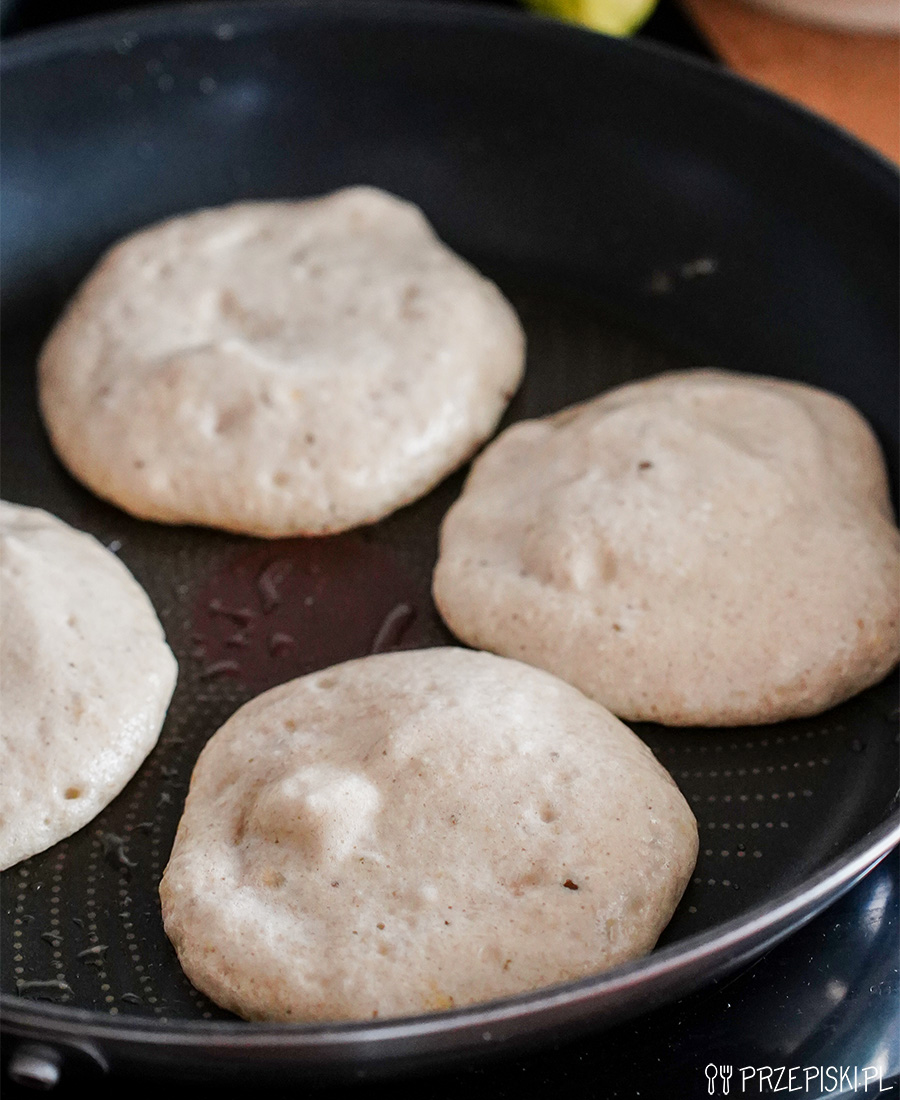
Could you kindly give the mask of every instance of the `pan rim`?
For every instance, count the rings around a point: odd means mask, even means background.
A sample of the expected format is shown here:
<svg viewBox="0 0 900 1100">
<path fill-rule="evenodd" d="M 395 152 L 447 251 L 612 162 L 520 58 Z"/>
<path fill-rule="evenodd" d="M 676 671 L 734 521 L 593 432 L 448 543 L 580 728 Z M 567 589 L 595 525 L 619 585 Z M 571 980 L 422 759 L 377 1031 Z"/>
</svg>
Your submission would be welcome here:
<svg viewBox="0 0 900 1100">
<path fill-rule="evenodd" d="M 317 18 L 345 24 L 351 18 L 401 25 L 468 25 L 472 28 L 503 29 L 510 33 L 567 39 L 581 48 L 611 54 L 643 53 L 702 80 L 712 93 L 721 88 L 743 97 L 745 104 L 773 108 L 783 116 L 781 120 L 828 140 L 831 152 L 855 158 L 858 167 L 881 177 L 883 185 L 900 187 L 900 167 L 871 145 L 812 110 L 711 61 L 653 40 L 619 38 L 531 11 L 507 9 L 491 2 L 475 8 L 461 0 L 444 0 L 438 5 L 425 0 L 331 0 L 326 4 L 318 0 L 183 0 L 167 6 L 146 5 L 128 10 L 73 19 L 59 25 L 22 32 L 6 40 L 0 53 L 0 73 L 34 62 L 39 63 L 108 43 L 113 32 L 166 33 L 208 32 L 224 19 L 240 16 L 245 26 L 233 28 L 235 36 L 267 25 L 276 11 L 284 19 L 290 15 L 299 22 Z"/>
<path fill-rule="evenodd" d="M 557 984 L 515 996 L 429 1014 L 372 1021 L 350 1021 L 319 1024 L 262 1023 L 237 1019 L 224 1021 L 172 1020 L 154 1022 L 146 1017 L 109 1016 L 90 1010 L 28 1000 L 0 992 L 0 1013 L 5 1028 L 19 1029 L 53 1022 L 61 1039 L 108 1039 L 125 1038 L 152 1045 L 202 1046 L 207 1050 L 221 1045 L 246 1051 L 324 1046 L 340 1050 L 357 1043 L 417 1039 L 459 1030 L 476 1031 L 509 1020 L 538 1019 L 548 1013 L 592 1004 L 630 987 L 651 985 L 673 975 L 683 974 L 687 988 L 702 983 L 705 963 L 716 965 L 721 971 L 724 956 L 733 955 L 726 969 L 733 969 L 748 957 L 779 942 L 843 894 L 900 843 L 900 809 L 843 854 L 830 862 L 802 885 L 727 922 L 658 949 L 640 959 L 577 981 Z"/>
<path fill-rule="evenodd" d="M 225 1046 L 248 1053 L 261 1050 L 345 1052 L 356 1043 L 377 1047 L 394 1042 L 464 1032 L 475 1033 L 508 1020 L 531 1021 L 533 1031 L 579 1008 L 591 1022 L 601 1022 L 604 1002 L 613 995 L 639 989 L 652 990 L 669 978 L 678 990 L 731 968 L 784 938 L 847 890 L 900 842 L 900 810 L 893 811 L 868 834 L 799 885 L 729 921 L 656 950 L 644 958 L 597 975 L 490 1002 L 420 1016 L 326 1024 L 265 1024 L 239 1020 L 213 1021 L 168 1019 L 164 1024 L 146 1016 L 118 1016 L 0 993 L 0 1014 L 4 1031 L 26 1032 L 51 1026 L 59 1039 L 121 1040 L 207 1051 Z M 599 56 L 641 52 L 702 82 L 710 96 L 729 96 L 732 102 L 767 111 L 833 159 L 841 160 L 887 201 L 895 203 L 900 171 L 886 157 L 820 116 L 705 60 L 653 42 L 622 41 L 536 15 L 488 6 L 476 9 L 453 0 L 437 4 L 403 0 L 293 0 L 215 0 L 211 3 L 176 4 L 70 21 L 61 26 L 29 32 L 9 38 L 0 52 L 0 74 L 90 48 L 109 47 L 113 36 L 135 31 L 144 34 L 201 33 L 230 18 L 242 17 L 241 34 L 271 25 L 274 12 L 295 24 L 319 20 L 336 24 L 380 22 L 394 26 L 464 26 L 568 41 Z M 642 1008 L 635 1003 L 627 1014 L 636 1015 Z"/>
</svg>

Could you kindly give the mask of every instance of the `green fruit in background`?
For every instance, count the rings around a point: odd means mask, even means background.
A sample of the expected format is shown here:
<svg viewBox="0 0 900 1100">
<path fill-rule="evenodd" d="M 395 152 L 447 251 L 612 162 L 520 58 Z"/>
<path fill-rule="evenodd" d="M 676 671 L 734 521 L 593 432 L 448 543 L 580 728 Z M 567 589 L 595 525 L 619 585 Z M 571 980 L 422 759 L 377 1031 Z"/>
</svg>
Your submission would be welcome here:
<svg viewBox="0 0 900 1100">
<path fill-rule="evenodd" d="M 656 6 L 657 0 L 523 0 L 527 7 L 534 11 L 593 29 L 611 35 L 624 36 L 632 33 L 640 27 L 651 14 Z"/>
</svg>

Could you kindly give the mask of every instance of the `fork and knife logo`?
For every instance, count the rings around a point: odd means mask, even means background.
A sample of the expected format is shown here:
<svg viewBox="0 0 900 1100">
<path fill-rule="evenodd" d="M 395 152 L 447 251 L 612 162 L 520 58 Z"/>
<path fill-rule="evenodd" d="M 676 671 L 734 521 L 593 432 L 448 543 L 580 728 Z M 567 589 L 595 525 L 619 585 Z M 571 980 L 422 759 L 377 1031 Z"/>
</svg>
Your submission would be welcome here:
<svg viewBox="0 0 900 1100">
<path fill-rule="evenodd" d="M 715 1081 L 717 1077 L 721 1077 L 721 1090 L 723 1095 L 728 1095 L 730 1088 L 730 1080 L 733 1073 L 733 1067 L 729 1065 L 727 1066 L 720 1066 L 710 1063 L 705 1068 L 705 1072 L 708 1082 L 708 1092 L 711 1097 L 714 1093 L 716 1088 Z"/>
</svg>

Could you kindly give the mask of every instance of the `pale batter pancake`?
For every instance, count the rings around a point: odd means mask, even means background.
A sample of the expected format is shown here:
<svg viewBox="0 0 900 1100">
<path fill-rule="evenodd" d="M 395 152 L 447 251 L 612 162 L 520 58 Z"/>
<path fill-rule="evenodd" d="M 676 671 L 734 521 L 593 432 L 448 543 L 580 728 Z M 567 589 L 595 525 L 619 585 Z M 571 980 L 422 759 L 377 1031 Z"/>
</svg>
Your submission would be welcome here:
<svg viewBox="0 0 900 1100">
<path fill-rule="evenodd" d="M 120 792 L 156 743 L 176 680 L 177 667 L 149 598 L 121 561 L 92 537 L 39 510 L 0 501 L 0 620 L 0 675 L 2 679 L 0 814 L 0 868 L 6 868 L 57 843 L 89 822 Z"/>
<path fill-rule="evenodd" d="M 219 1004 L 249 1019 L 312 1021 L 380 1018 L 434 1011 L 488 1000 L 588 975 L 649 952 L 672 914 L 696 862 L 697 825 L 681 793 L 645 745 L 607 711 L 550 674 L 492 655 L 453 647 L 372 656 L 333 667 L 274 688 L 242 707 L 206 745 L 195 768 L 184 812 L 160 890 L 165 928 L 192 983 Z"/>
<path fill-rule="evenodd" d="M 489 437 L 519 383 L 524 365 L 524 336 L 516 314 L 495 285 L 441 243 L 417 207 L 373 188 L 357 187 L 305 201 L 249 202 L 187 214 L 143 230 L 112 248 L 79 290 L 43 350 L 40 362 L 40 405 L 55 451 L 73 474 L 101 496 L 139 517 L 174 524 L 198 524 L 264 536 L 330 533 L 374 521 L 427 492 Z"/>
<path fill-rule="evenodd" d="M 708 725 L 767 723 L 820 712 L 882 679 L 900 657 L 900 540 L 892 515 L 883 458 L 872 430 L 846 401 L 807 385 L 700 369 L 626 385 L 548 419 L 514 424 L 482 453 L 443 525 L 433 590 L 439 610 L 455 635 L 471 645 L 511 656 L 556 673 L 625 719 Z"/>
</svg>

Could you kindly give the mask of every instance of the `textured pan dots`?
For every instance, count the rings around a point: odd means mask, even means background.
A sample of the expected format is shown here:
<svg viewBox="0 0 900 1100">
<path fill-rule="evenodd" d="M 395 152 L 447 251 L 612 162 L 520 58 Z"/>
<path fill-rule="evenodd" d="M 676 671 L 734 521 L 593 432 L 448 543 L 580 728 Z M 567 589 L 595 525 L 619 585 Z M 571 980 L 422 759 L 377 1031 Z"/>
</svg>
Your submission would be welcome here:
<svg viewBox="0 0 900 1100">
<path fill-rule="evenodd" d="M 190 985 L 165 934 L 159 914 L 158 885 L 171 850 L 193 767 L 205 743 L 241 705 L 265 688 L 336 662 L 368 655 L 378 639 L 391 648 L 453 645 L 429 595 L 440 521 L 461 491 L 462 473 L 455 474 L 422 500 L 369 528 L 322 540 L 275 540 L 267 544 L 217 531 L 146 524 L 99 500 L 63 474 L 42 439 L 32 386 L 36 343 L 15 345 L 11 316 L 5 330 L 12 349 L 4 362 L 3 479 L 6 496 L 46 508 L 111 545 L 149 594 L 180 664 L 180 676 L 159 742 L 129 785 L 86 829 L 4 873 L 0 960 L 4 994 L 174 1027 L 185 1022 L 233 1018 Z M 760 728 L 676 731 L 648 723 L 634 728 L 677 782 L 698 822 L 701 846 L 695 871 L 660 945 L 670 945 L 746 915 L 798 886 L 880 822 L 896 789 L 896 684 L 889 680 L 819 717 Z M 503 281 L 528 334 L 530 370 L 507 415 L 512 420 L 542 416 L 640 375 L 687 367 L 690 360 L 588 304 Z M 221 611 L 235 611 L 251 623 L 244 647 L 233 643 L 241 627 Z M 287 633 L 297 646 L 272 649 L 272 636 Z M 395 608 L 410 609 L 398 624 Z M 263 596 L 274 587 L 280 603 Z"/>
</svg>

